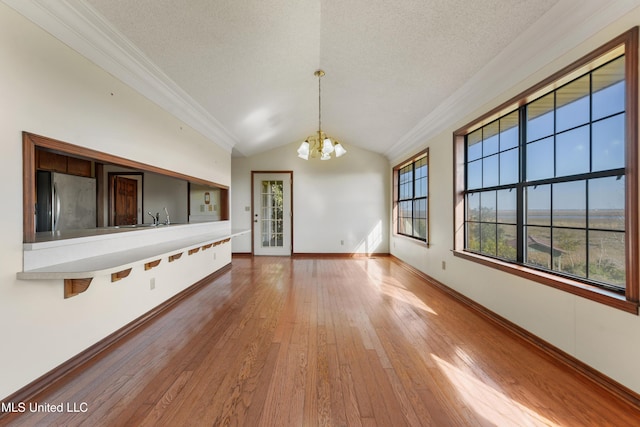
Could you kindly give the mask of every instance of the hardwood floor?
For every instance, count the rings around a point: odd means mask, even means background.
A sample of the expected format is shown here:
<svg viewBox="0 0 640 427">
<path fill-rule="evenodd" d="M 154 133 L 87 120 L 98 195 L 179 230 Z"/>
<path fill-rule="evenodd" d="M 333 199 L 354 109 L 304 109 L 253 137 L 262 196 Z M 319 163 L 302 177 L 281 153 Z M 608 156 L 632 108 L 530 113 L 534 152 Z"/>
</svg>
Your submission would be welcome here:
<svg viewBox="0 0 640 427">
<path fill-rule="evenodd" d="M 0 419 L 2 425 L 174 426 L 181 425 L 308 426 L 400 426 L 404 425 L 467 426 L 527 426 L 548 425 L 577 426 L 638 425 L 640 410 L 618 399 L 548 357 L 527 342 L 487 320 L 397 264 L 390 256 L 371 259 L 302 259 L 261 257 L 234 258 L 232 269 L 94 360 L 34 400 L 41 404 L 69 405 L 87 412 L 30 412 L 28 401 L 24 414 L 11 414 Z"/>
</svg>

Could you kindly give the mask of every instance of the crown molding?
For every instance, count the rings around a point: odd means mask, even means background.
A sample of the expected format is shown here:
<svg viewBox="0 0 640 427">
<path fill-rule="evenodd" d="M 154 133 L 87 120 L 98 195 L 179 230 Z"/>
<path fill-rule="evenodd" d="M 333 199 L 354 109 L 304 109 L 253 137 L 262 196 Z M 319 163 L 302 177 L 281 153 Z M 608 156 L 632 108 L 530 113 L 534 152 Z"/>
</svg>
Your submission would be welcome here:
<svg viewBox="0 0 640 427">
<path fill-rule="evenodd" d="M 7 5 L 91 61 L 206 137 L 230 153 L 237 142 L 233 135 L 221 125 L 218 121 L 165 74 L 148 58 L 125 37 L 108 23 L 105 19 L 86 3 L 75 0 L 1 0 Z"/>
<path fill-rule="evenodd" d="M 575 2 L 561 0 L 533 25 L 522 33 L 491 61 L 423 119 L 383 154 L 392 162 L 399 161 L 422 149 L 429 140 L 450 128 L 456 128 L 455 124 L 463 120 L 483 105 L 494 102 L 499 105 L 499 98 L 532 74 L 566 54 L 572 49 L 633 9 L 640 5 L 639 0 L 629 0 L 613 2 L 604 2 L 597 0 L 584 0 L 577 9 Z"/>
</svg>

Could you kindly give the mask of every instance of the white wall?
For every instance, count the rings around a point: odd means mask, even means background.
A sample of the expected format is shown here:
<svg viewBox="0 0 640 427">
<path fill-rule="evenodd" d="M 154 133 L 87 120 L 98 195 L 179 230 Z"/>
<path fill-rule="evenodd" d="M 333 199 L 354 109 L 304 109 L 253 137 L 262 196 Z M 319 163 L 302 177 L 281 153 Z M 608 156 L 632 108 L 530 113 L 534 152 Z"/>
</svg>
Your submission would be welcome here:
<svg viewBox="0 0 640 427">
<path fill-rule="evenodd" d="M 162 264 L 155 269 L 156 289 L 150 291 L 148 274 L 135 269 L 127 279 L 112 284 L 106 277 L 97 277 L 85 293 L 69 299 L 63 299 L 63 281 L 18 281 L 15 274 L 22 269 L 22 131 L 27 131 L 226 185 L 230 184 L 231 155 L 217 146 L 82 57 L 4 5 L 0 3 L 0 80 L 2 87 L 0 102 L 0 145 L 3 153 L 0 157 L 2 212 L 0 248 L 0 324 L 4 326 L 0 354 L 0 398 L 9 395 L 169 298 L 221 266 L 212 262 L 207 251 L 201 256 L 188 257 L 170 265 Z M 231 258 L 218 255 L 218 260 Z"/>
<path fill-rule="evenodd" d="M 389 177 L 390 171 L 387 159 L 381 155 L 349 145 L 345 142 L 348 153 L 340 158 L 324 161 L 317 159 L 304 160 L 297 157 L 298 143 L 290 144 L 252 157 L 232 159 L 231 220 L 234 228 L 251 228 L 251 212 L 245 209 L 251 206 L 251 171 L 293 171 L 293 200 L 294 230 L 293 253 L 389 253 L 388 236 Z M 233 238 L 232 251 L 237 252 L 251 252 L 251 234 Z"/>
<path fill-rule="evenodd" d="M 153 215 L 160 214 L 160 222 L 164 223 L 166 219 L 165 207 L 168 211 L 171 223 L 176 224 L 183 224 L 188 222 L 188 183 L 185 181 L 153 173 L 145 173 L 144 182 L 143 223 L 152 223 L 152 219 L 148 214 L 149 210 Z"/>
<path fill-rule="evenodd" d="M 216 221 L 220 219 L 220 190 L 201 185 L 191 184 L 190 189 L 189 196 L 191 212 L 189 216 L 189 222 Z M 208 192 L 208 203 L 206 196 Z"/>
<path fill-rule="evenodd" d="M 640 24 L 640 11 L 635 10 L 597 34 L 579 44 L 569 53 L 539 69 L 522 71 L 521 83 L 504 93 L 494 93 L 495 99 L 486 105 L 477 105 L 475 112 L 449 125 L 448 129 L 425 143 L 420 149 L 430 148 L 431 248 L 424 248 L 402 237 L 391 236 L 391 253 L 427 274 L 545 340 L 636 392 L 640 393 L 640 371 L 637 364 L 640 359 L 640 317 L 537 283 L 462 259 L 454 257 L 451 251 L 453 247 L 453 156 L 452 135 L 454 131 L 532 86 L 567 65 L 634 26 Z M 392 160 L 393 165 L 409 156 L 404 154 Z M 442 261 L 447 262 L 445 271 L 441 266 Z"/>
</svg>

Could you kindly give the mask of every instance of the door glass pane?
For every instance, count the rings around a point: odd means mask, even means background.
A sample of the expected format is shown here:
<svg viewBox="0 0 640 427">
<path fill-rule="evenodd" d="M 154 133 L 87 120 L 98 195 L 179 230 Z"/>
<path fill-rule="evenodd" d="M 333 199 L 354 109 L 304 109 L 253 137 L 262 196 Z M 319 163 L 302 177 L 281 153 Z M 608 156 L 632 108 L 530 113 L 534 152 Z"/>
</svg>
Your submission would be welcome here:
<svg viewBox="0 0 640 427">
<path fill-rule="evenodd" d="M 261 205 L 263 205 L 261 223 L 261 243 L 262 247 L 283 247 L 283 181 L 262 181 Z"/>
</svg>

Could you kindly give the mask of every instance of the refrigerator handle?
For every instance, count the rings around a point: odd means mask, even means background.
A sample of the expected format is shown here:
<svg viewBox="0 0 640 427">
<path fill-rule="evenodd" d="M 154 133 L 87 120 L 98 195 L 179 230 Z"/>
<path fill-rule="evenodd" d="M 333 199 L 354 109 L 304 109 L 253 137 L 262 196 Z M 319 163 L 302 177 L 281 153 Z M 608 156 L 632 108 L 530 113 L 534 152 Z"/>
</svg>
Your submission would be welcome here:
<svg viewBox="0 0 640 427">
<path fill-rule="evenodd" d="M 53 205 L 52 214 L 52 231 L 56 231 L 58 225 L 60 214 L 60 200 L 58 192 L 56 183 L 53 183 L 53 194 L 52 201 Z"/>
</svg>

